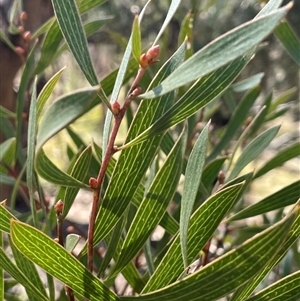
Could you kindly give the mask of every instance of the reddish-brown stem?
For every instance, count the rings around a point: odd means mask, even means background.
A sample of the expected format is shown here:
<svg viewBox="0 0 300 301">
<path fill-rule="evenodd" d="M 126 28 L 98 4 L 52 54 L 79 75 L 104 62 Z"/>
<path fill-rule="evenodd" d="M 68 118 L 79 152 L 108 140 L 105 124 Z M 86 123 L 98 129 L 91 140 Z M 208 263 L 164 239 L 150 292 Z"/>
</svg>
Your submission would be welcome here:
<svg viewBox="0 0 300 301">
<path fill-rule="evenodd" d="M 97 215 L 100 199 L 103 180 L 109 163 L 113 155 L 117 151 L 114 146 L 116 137 L 121 124 L 122 120 L 129 105 L 133 98 L 138 95 L 132 95 L 136 89 L 138 84 L 142 78 L 145 72 L 145 69 L 140 68 L 131 86 L 127 95 L 123 106 L 118 113 L 113 116 L 115 120 L 105 153 L 96 181 L 96 187 L 92 187 L 93 189 L 93 202 L 92 207 L 89 224 L 88 235 L 88 268 L 92 273 L 93 269 L 93 253 L 94 237 L 95 223 Z"/>
<path fill-rule="evenodd" d="M 203 267 L 209 263 L 209 249 L 211 244 L 211 240 L 209 240 L 206 244 L 203 249 L 204 255 L 203 259 L 202 264 Z"/>
</svg>

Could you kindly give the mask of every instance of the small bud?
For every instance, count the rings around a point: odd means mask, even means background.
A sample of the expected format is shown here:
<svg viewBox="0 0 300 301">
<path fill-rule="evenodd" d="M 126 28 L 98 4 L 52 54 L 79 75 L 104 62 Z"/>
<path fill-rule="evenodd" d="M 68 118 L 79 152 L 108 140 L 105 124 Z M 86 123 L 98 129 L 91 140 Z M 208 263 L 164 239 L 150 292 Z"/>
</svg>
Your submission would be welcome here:
<svg viewBox="0 0 300 301">
<path fill-rule="evenodd" d="M 146 55 L 148 59 L 148 63 L 150 64 L 156 62 L 158 57 L 160 53 L 160 47 L 161 46 L 157 45 L 152 47 L 147 51 Z"/>
<path fill-rule="evenodd" d="M 18 29 L 19 33 L 22 34 L 23 34 L 25 30 L 23 26 L 19 26 Z"/>
<path fill-rule="evenodd" d="M 62 214 L 63 210 L 64 204 L 60 199 L 54 206 L 55 211 L 57 215 L 58 215 Z"/>
<path fill-rule="evenodd" d="M 73 233 L 75 230 L 74 226 L 68 226 L 66 230 L 68 233 Z"/>
<path fill-rule="evenodd" d="M 98 183 L 97 179 L 96 179 L 92 177 L 89 179 L 89 184 L 91 188 L 91 189 L 96 190 L 98 185 Z"/>
<path fill-rule="evenodd" d="M 252 118 L 254 117 L 251 116 L 247 117 L 247 118 L 245 122 L 245 127 L 248 127 L 252 121 L 254 119 Z"/>
<path fill-rule="evenodd" d="M 20 47 L 21 46 L 16 46 L 15 48 L 15 52 L 21 57 L 23 57 L 25 55 L 25 51 L 24 48 Z"/>
<path fill-rule="evenodd" d="M 218 175 L 218 181 L 220 185 L 223 185 L 224 184 L 225 176 L 224 172 L 222 171 L 220 171 Z"/>
<path fill-rule="evenodd" d="M 145 53 L 141 55 L 139 63 L 140 63 L 141 68 L 146 69 L 148 66 L 149 65 L 147 56 Z"/>
<path fill-rule="evenodd" d="M 20 19 L 22 22 L 26 21 L 28 16 L 26 12 L 24 11 L 23 12 L 22 11 L 20 15 Z"/>
<path fill-rule="evenodd" d="M 30 42 L 32 37 L 32 36 L 30 31 L 26 31 L 25 33 L 24 31 L 23 38 L 26 42 Z"/>
<path fill-rule="evenodd" d="M 111 108 L 112 111 L 114 115 L 117 115 L 120 111 L 120 104 L 116 101 L 112 103 Z"/>
<path fill-rule="evenodd" d="M 134 99 L 139 95 L 140 95 L 142 91 L 141 87 L 136 87 L 132 92 L 130 95 L 131 100 L 132 99 Z"/>
</svg>

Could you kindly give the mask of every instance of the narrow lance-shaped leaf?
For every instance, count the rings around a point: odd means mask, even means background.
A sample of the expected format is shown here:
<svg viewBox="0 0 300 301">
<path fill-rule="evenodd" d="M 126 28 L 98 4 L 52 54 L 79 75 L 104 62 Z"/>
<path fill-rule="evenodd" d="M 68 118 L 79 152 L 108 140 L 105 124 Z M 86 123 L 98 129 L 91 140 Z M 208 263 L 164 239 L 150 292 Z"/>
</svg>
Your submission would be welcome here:
<svg viewBox="0 0 300 301">
<path fill-rule="evenodd" d="M 6 201 L 2 201 L 1 203 L 0 201 L 0 231 L 2 231 L 6 233 L 9 233 L 10 231 L 10 220 L 13 219 L 17 219 L 5 208 L 6 204 Z"/>
<path fill-rule="evenodd" d="M 228 124 L 226 127 L 225 131 L 217 145 L 213 149 L 211 153 L 207 159 L 209 161 L 215 158 L 230 142 L 236 133 L 240 128 L 245 121 L 246 118 L 249 113 L 249 111 L 253 105 L 259 95 L 260 91 L 260 87 L 256 87 L 251 90 L 247 92 L 241 100 L 231 116 Z"/>
<path fill-rule="evenodd" d="M 267 299 L 269 301 L 296 301 L 300 299 L 300 292 L 299 288 L 300 278 L 300 271 L 298 271 L 280 280 L 269 286 L 263 290 L 258 292 L 254 296 L 247 299 L 247 301 L 263 301 Z"/>
<path fill-rule="evenodd" d="M 49 98 L 57 83 L 66 67 L 61 68 L 56 74 L 54 74 L 51 78 L 46 84 L 43 88 L 38 97 L 37 102 L 37 118 L 39 119 L 44 106 Z"/>
<path fill-rule="evenodd" d="M 253 48 L 268 35 L 269 35 L 292 6 L 293 5 L 290 4 L 269 14 L 255 19 L 240 26 L 228 32 L 215 40 L 203 48 L 191 57 L 179 68 L 171 75 L 154 89 L 139 96 L 141 98 L 153 98 L 164 94 L 206 75 L 215 70 L 223 66 L 237 58 Z"/>
<path fill-rule="evenodd" d="M 191 262 L 197 255 L 209 239 L 231 207 L 234 205 L 237 196 L 243 184 L 238 184 L 227 188 L 215 194 L 203 203 L 192 216 L 189 225 L 188 239 L 187 243 L 189 252 L 188 255 L 188 261 Z M 160 289 L 171 283 L 179 277 L 184 270 L 184 267 L 181 254 L 180 238 L 178 234 L 172 243 L 169 249 L 145 287 L 142 293 L 146 293 Z"/>
<path fill-rule="evenodd" d="M 35 43 L 32 48 L 26 60 L 26 61 L 22 74 L 16 101 L 17 108 L 16 109 L 17 116 L 16 123 L 17 121 L 16 128 L 16 140 L 17 144 L 16 149 L 16 157 L 17 159 L 17 156 L 21 163 L 24 163 L 25 159 L 20 151 L 21 141 L 22 141 L 21 137 L 23 124 L 23 113 L 26 96 L 25 95 L 28 88 L 28 86 L 30 82 L 34 66 L 35 60 L 35 54 L 37 50 L 37 43 Z"/>
<path fill-rule="evenodd" d="M 231 85 L 230 89 L 234 91 L 235 92 L 243 92 L 254 88 L 260 84 L 262 79 L 264 75 L 264 73 L 258 73 L 246 79 L 235 83 L 236 84 Z"/>
<path fill-rule="evenodd" d="M 43 150 L 41 148 L 36 157 L 35 166 L 36 170 L 41 177 L 52 183 L 63 186 L 77 187 L 82 188 L 87 188 L 88 186 L 81 182 L 77 180 L 73 177 L 64 172 L 55 166 L 46 155 Z"/>
<path fill-rule="evenodd" d="M 172 0 L 168 10 L 167 15 L 162 26 L 161 27 L 159 32 L 157 36 L 156 37 L 155 41 L 153 42 L 153 46 L 156 45 L 156 44 L 163 33 L 165 29 L 171 20 L 173 16 L 178 8 L 181 2 L 181 0 Z"/>
<path fill-rule="evenodd" d="M 279 130 L 280 126 L 276 126 L 267 130 L 261 134 L 249 143 L 246 148 L 245 148 L 235 164 L 228 178 L 228 180 L 230 180 L 236 177 L 243 169 L 245 167 L 263 151 L 270 143 L 275 137 Z"/>
<path fill-rule="evenodd" d="M 16 113 L 13 112 L 7 109 L 1 105 L 0 106 L 0 119 L 1 117 L 4 118 L 11 118 L 15 119 L 16 117 Z"/>
<path fill-rule="evenodd" d="M 257 178 L 265 174 L 269 171 L 272 170 L 277 167 L 280 166 L 289 160 L 300 155 L 300 142 L 298 142 L 286 148 L 279 152 L 271 159 L 262 166 L 255 174 L 254 178 Z"/>
<path fill-rule="evenodd" d="M 138 252 L 156 227 L 163 216 L 166 209 L 177 188 L 181 172 L 182 161 L 186 144 L 186 132 L 182 132 L 182 133 L 174 147 L 170 153 L 161 169 L 159 170 L 148 191 L 145 197 L 141 203 L 137 211 L 126 236 L 119 259 L 113 269 L 113 275 L 116 275 Z"/>
<path fill-rule="evenodd" d="M 52 0 L 54 11 L 58 22 L 65 39 L 80 68 L 89 82 L 93 86 L 98 85 L 98 80 L 91 61 L 88 49 L 87 42 L 81 21 L 78 9 L 75 0 L 67 0 L 62 2 L 58 0 Z"/>
<path fill-rule="evenodd" d="M 186 269 L 188 265 L 188 249 L 187 245 L 188 235 L 188 230 L 190 219 L 197 194 L 199 185 L 200 185 L 203 167 L 205 162 L 207 141 L 208 141 L 208 134 L 210 123 L 209 121 L 200 134 L 192 150 L 188 160 L 185 172 L 185 177 L 183 190 L 181 202 L 180 221 L 180 239 L 181 249 L 184 266 Z"/>
<path fill-rule="evenodd" d="M 266 213 L 271 211 L 295 204 L 300 197 L 300 181 L 297 181 L 291 184 L 268 196 L 262 200 L 240 211 L 227 220 L 230 221 L 238 220 L 247 218 Z"/>
<path fill-rule="evenodd" d="M 43 233 L 27 225 L 16 221 L 12 221 L 11 226 L 11 235 L 13 243 L 23 254 L 50 274 L 66 284 L 81 296 L 93 301 L 97 301 L 100 299 L 111 301 L 120 299 L 111 291 L 98 279 L 94 276 L 73 256 L 65 249 Z"/>
<path fill-rule="evenodd" d="M 230 301 L 242 301 L 249 297 L 255 289 L 272 269 L 282 260 L 290 249 L 299 238 L 300 234 L 300 214 L 298 214 L 288 234 L 284 243 L 273 259 L 253 278 L 244 285 L 239 288 L 239 289 L 235 291 Z M 299 201 L 297 205 L 299 209 Z"/>
<path fill-rule="evenodd" d="M 279 247 L 283 244 L 284 238 L 288 232 L 294 220 L 299 213 L 299 208 L 294 210 L 292 214 L 288 215 L 285 219 L 257 235 L 236 249 L 229 252 L 210 263 L 193 274 L 164 288 L 136 297 L 126 297 L 126 300 L 131 301 L 135 300 L 148 301 L 160 300 L 163 301 L 183 301 L 185 300 L 198 301 L 201 295 L 201 301 L 209 301 L 219 299 L 229 294 L 234 290 L 247 281 L 263 268 L 274 256 Z M 125 300 L 124 296 L 121 300 Z"/>
<path fill-rule="evenodd" d="M 18 250 L 12 243 L 10 239 L 10 242 L 11 248 L 13 252 L 14 258 L 18 267 L 21 271 L 21 272 L 25 274 L 28 279 L 30 279 L 31 283 L 45 296 L 43 297 L 47 297 L 47 294 L 44 286 L 34 264 L 26 257 L 21 253 Z M 40 300 L 34 295 L 36 294 L 32 294 L 31 289 L 26 289 L 29 300 L 36 301 Z"/>
<path fill-rule="evenodd" d="M 139 61 L 141 54 L 141 47 L 142 49 L 141 43 L 141 39 L 140 24 L 138 15 L 136 15 L 134 19 L 133 25 L 132 28 L 132 52 L 136 60 L 139 62 Z"/>
<path fill-rule="evenodd" d="M 9 257 L 7 256 L 2 248 L 0 248 L 0 266 L 9 274 L 28 290 L 33 294 L 38 297 L 39 297 L 39 300 L 44 301 L 49 301 L 48 297 L 44 296 L 39 290 L 31 281 L 31 280 L 26 277 L 11 261 Z"/>
<path fill-rule="evenodd" d="M 58 132 L 64 128 L 85 112 L 89 107 L 94 98 L 96 97 L 100 87 L 90 87 L 92 88 L 81 89 L 71 93 L 64 95 L 57 100 L 45 113 L 40 123 L 37 138 L 37 151 L 41 148 L 43 144 Z"/>
<path fill-rule="evenodd" d="M 29 191 L 29 195 L 31 211 L 33 219 L 33 223 L 35 227 L 38 227 L 38 220 L 37 216 L 36 209 L 34 194 L 34 188 L 36 184 L 35 177 L 34 163 L 35 153 L 35 146 L 37 127 L 37 103 L 36 94 L 37 76 L 34 81 L 30 107 L 28 125 L 27 153 L 27 165 L 26 172 L 27 186 Z"/>
<path fill-rule="evenodd" d="M 15 161 L 16 145 L 16 139 L 17 138 L 13 137 L 6 140 L 0 144 L 0 172 L 3 173 L 7 173 L 7 168 L 5 167 L 9 166 L 9 167 L 13 166 Z"/>
<path fill-rule="evenodd" d="M 274 32 L 276 36 L 280 41 L 284 47 L 287 52 L 296 63 L 300 66 L 300 40 L 292 29 L 288 22 L 284 20 L 277 26 Z"/>
</svg>

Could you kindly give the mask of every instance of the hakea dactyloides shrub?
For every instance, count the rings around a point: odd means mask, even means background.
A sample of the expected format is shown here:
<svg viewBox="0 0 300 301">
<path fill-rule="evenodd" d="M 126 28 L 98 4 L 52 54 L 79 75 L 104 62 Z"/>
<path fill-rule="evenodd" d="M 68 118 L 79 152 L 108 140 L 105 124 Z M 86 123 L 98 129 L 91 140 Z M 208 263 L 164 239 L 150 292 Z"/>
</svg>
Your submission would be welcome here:
<svg viewBox="0 0 300 301">
<path fill-rule="evenodd" d="M 263 74 L 258 73 L 240 82 L 237 78 L 254 56 L 263 40 L 274 31 L 296 64 L 300 64 L 297 49 L 300 43 L 285 18 L 293 3 L 281 7 L 281 1 L 271 0 L 264 6 L 254 19 L 231 30 L 194 53 L 193 40 L 193 14 L 189 12 L 181 24 L 178 47 L 168 58 L 165 39 L 160 39 L 176 11 L 180 6 L 180 1 L 173 0 L 161 28 L 152 45 L 143 50 L 141 28 L 148 3 L 134 19 L 131 34 L 119 68 L 99 81 L 89 52 L 87 37 L 103 25 L 103 19 L 82 25 L 81 15 L 105 1 L 52 0 L 55 16 L 34 33 L 19 29 L 27 48 L 14 48 L 25 61 L 18 92 L 19 108 L 16 113 L 0 108 L 6 126 L 10 116 L 16 119 L 16 133 L 1 144 L 1 180 L 5 184 L 13 184 L 15 193 L 19 189 L 28 204 L 31 213 L 16 214 L 14 195 L 0 204 L 0 229 L 4 234 L 0 240 L 0 296 L 9 300 L 20 300 L 21 296 L 11 296 L 16 285 L 24 286 L 28 300 L 139 300 L 143 301 L 160 300 L 241 300 L 299 300 L 299 251 L 296 245 L 300 232 L 299 200 L 300 180 L 292 181 L 278 191 L 274 191 L 254 204 L 246 203 L 255 183 L 263 183 L 270 172 L 300 155 L 300 142 L 292 141 L 262 163 L 259 157 L 278 135 L 281 125 L 274 125 L 288 110 L 281 110 L 280 104 L 294 96 L 294 88 L 276 97 L 269 95 L 264 98 L 260 85 Z M 91 86 L 64 94 L 46 108 L 47 102 L 66 67 L 61 69 L 49 79 L 41 91 L 37 91 L 37 83 L 47 67 L 54 63 L 67 48 Z M 106 107 L 100 145 L 91 140 L 89 144 L 69 125 L 100 104 Z M 49 159 L 45 145 L 65 128 L 71 142 L 76 148 L 68 147 L 66 153 L 69 159 L 65 172 Z M 67 218 L 80 189 L 88 191 L 92 204 L 87 231 L 82 231 L 77 223 Z M 211 119 L 220 102 L 221 96 L 232 112 L 229 121 L 220 129 L 216 129 Z M 26 152 L 21 148 L 20 135 L 24 119 L 22 113 L 25 95 L 30 95 Z M 53 205 L 45 196 L 45 180 L 57 188 Z M 262 217 L 263 224 L 250 225 L 247 218 Z M 18 176 L 14 171 L 16 162 L 24 167 Z M 276 273 L 277 281 L 270 284 L 269 272 Z M 121 143 L 116 138 L 124 129 L 126 134 Z M 125 289 L 118 280 L 120 273 L 125 279 Z M 42 279 L 42 273 L 38 267 L 46 272 L 47 284 Z M 251 168 L 255 161 L 261 162 L 258 168 Z M 152 234 L 159 233 L 160 237 L 154 241 Z M 54 278 L 65 284 L 62 289 Z M 26 181 L 22 181 L 22 175 L 26 170 Z M 41 42 L 31 44 L 38 36 Z M 21 20 L 25 22 L 26 14 L 22 13 Z"/>
</svg>

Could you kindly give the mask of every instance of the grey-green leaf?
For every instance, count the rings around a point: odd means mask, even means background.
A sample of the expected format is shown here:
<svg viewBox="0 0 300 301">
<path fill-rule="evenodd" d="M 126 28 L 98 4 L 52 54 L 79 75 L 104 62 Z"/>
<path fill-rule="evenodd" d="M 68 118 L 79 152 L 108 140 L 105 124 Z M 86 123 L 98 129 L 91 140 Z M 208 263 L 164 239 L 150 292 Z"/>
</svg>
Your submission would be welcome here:
<svg viewBox="0 0 300 301">
<path fill-rule="evenodd" d="M 228 180 L 230 180 L 236 177 L 243 169 L 245 167 L 261 153 L 270 143 L 274 138 L 278 132 L 280 127 L 281 126 L 274 126 L 261 134 L 249 143 L 246 148 L 245 148 L 235 164 L 228 178 Z"/>
<path fill-rule="evenodd" d="M 92 87 L 90 88 L 77 90 L 77 91 L 64 95 L 57 100 L 45 113 L 41 120 L 39 127 L 37 138 L 37 150 L 39 150 L 45 142 L 58 132 L 64 128 L 85 112 L 90 106 L 95 97 L 96 97 L 100 87 Z"/>
<path fill-rule="evenodd" d="M 192 150 L 188 160 L 185 172 L 185 177 L 183 190 L 181 202 L 180 221 L 180 239 L 183 262 L 186 269 L 188 265 L 188 250 L 187 245 L 188 229 L 190 218 L 197 194 L 201 179 L 203 167 L 205 162 L 206 152 L 210 122 L 209 121 L 200 134 Z"/>
<path fill-rule="evenodd" d="M 87 42 L 81 20 L 77 5 L 75 0 L 67 0 L 63 1 L 57 0 L 52 0 L 54 11 L 59 25 L 62 33 L 67 43 L 79 66 L 82 71 L 89 82 L 93 86 L 98 85 L 98 80 L 94 69 L 91 60 L 88 49 Z"/>
<path fill-rule="evenodd" d="M 218 38 L 199 51 L 191 57 L 179 68 L 165 80 L 152 90 L 141 95 L 140 98 L 153 98 L 162 95 L 208 74 L 232 61 L 250 50 L 271 33 L 280 21 L 286 14 L 291 7 L 290 4 L 282 8 L 265 16 L 259 17 L 236 28 Z"/>
</svg>

